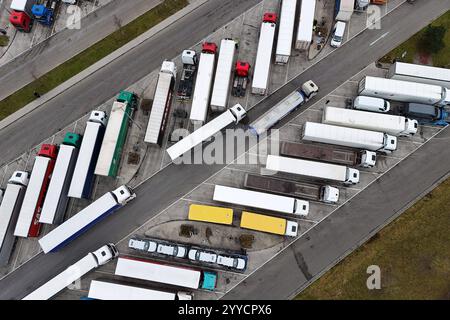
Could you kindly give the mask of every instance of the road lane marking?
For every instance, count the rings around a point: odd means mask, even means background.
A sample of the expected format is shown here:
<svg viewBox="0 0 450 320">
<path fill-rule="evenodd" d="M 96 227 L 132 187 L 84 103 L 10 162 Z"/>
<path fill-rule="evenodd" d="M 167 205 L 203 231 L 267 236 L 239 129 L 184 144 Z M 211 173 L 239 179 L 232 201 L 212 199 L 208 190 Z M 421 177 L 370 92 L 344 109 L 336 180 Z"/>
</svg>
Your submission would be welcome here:
<svg viewBox="0 0 450 320">
<path fill-rule="evenodd" d="M 369 46 L 373 46 L 373 45 L 387 36 L 390 32 L 389 30 L 388 32 L 387 32 L 382 35 L 377 39 L 371 43 L 370 42 Z"/>
</svg>

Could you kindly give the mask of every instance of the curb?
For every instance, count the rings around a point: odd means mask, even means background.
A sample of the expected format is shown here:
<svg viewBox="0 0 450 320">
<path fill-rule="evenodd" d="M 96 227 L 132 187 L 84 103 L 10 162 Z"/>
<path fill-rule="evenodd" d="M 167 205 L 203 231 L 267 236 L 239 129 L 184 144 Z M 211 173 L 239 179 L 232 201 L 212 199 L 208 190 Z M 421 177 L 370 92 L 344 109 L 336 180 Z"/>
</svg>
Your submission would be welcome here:
<svg viewBox="0 0 450 320">
<path fill-rule="evenodd" d="M 0 131 L 6 128 L 16 121 L 20 119 L 38 108 L 42 105 L 56 97 L 70 88 L 122 56 L 127 52 L 130 51 L 149 39 L 178 20 L 184 17 L 210 0 L 194 0 L 187 5 L 187 6 L 161 22 L 152 28 L 131 41 L 81 72 L 27 105 L 1 121 L 0 122 Z"/>
</svg>

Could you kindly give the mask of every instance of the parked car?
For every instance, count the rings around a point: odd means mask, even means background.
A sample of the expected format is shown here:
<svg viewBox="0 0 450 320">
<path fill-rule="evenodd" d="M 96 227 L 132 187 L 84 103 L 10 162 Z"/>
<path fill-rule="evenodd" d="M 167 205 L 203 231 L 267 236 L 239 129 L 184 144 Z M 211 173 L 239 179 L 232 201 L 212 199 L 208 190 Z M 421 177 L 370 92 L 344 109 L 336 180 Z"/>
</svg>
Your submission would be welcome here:
<svg viewBox="0 0 450 320">
<path fill-rule="evenodd" d="M 240 257 L 234 257 L 223 255 L 219 255 L 217 259 L 217 264 L 223 266 L 239 270 L 245 270 L 246 268 L 246 260 Z"/>
<path fill-rule="evenodd" d="M 211 263 L 213 264 L 217 262 L 217 254 L 213 252 L 209 251 L 205 251 L 197 249 L 191 249 L 189 252 L 188 256 L 190 260 L 207 263 Z"/>
<path fill-rule="evenodd" d="M 346 25 L 346 23 L 342 21 L 338 21 L 335 25 L 334 29 L 333 30 L 331 41 L 331 46 L 337 48 L 341 46 L 343 41 Z"/>
<path fill-rule="evenodd" d="M 152 241 L 147 239 L 131 238 L 129 241 L 129 245 L 128 243 L 129 248 L 136 250 L 150 252 L 156 252 L 158 244 L 154 241 Z"/>
<path fill-rule="evenodd" d="M 162 243 L 158 245 L 157 249 L 157 253 L 165 255 L 170 256 L 181 258 L 187 257 L 186 256 L 187 252 L 187 248 L 186 247 L 174 244 L 168 244 Z"/>
</svg>

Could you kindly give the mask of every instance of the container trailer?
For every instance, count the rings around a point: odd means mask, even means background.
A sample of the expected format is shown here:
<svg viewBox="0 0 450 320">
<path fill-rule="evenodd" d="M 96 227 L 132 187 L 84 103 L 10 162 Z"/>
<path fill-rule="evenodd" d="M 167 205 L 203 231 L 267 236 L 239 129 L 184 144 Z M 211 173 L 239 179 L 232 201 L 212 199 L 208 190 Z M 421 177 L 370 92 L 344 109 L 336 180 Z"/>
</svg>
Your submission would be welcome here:
<svg viewBox="0 0 450 320">
<path fill-rule="evenodd" d="M 73 172 L 75 166 L 81 139 L 80 135 L 73 133 L 67 133 L 62 144 L 59 148 L 59 150 L 55 165 L 48 189 L 40 217 L 39 222 L 45 224 L 58 224 L 62 222 L 67 208 L 68 200 L 68 192 L 72 178 Z"/>
<path fill-rule="evenodd" d="M 43 144 L 35 160 L 28 186 L 24 198 L 14 233 L 15 236 L 26 238 L 31 237 L 38 237 L 40 233 L 41 225 L 39 222 L 40 216 L 51 177 L 55 164 L 56 158 L 58 153 L 58 149 L 57 145 Z"/>
<path fill-rule="evenodd" d="M 273 107 L 263 115 L 249 125 L 250 131 L 259 136 L 265 133 L 274 126 L 285 117 L 292 112 L 312 98 L 317 94 L 319 89 L 315 83 L 311 81 L 306 81 L 300 89 L 293 92 Z"/>
<path fill-rule="evenodd" d="M 319 201 L 332 204 L 337 203 L 339 199 L 339 189 L 328 185 L 317 185 L 309 183 L 287 180 L 283 180 L 266 176 L 262 176 L 251 174 L 246 174 L 244 182 L 244 187 L 253 190 L 278 194 L 282 195 L 291 196 L 314 201 Z"/>
<path fill-rule="evenodd" d="M 72 265 L 37 289 L 22 299 L 25 300 L 48 300 L 68 286 L 82 277 L 89 272 L 101 266 L 106 264 L 116 258 L 119 254 L 114 244 L 107 244 L 96 251 L 89 253 L 79 261 Z"/>
<path fill-rule="evenodd" d="M 336 0 L 335 3 L 335 20 L 340 21 L 342 21 L 349 22 L 354 11 L 355 4 L 355 0 Z"/>
<path fill-rule="evenodd" d="M 69 197 L 81 199 L 82 198 L 89 199 L 92 191 L 94 179 L 94 172 L 104 135 L 107 119 L 107 117 L 105 113 L 101 111 L 93 111 L 90 116 L 87 122 L 74 171 L 68 194 Z"/>
<path fill-rule="evenodd" d="M 291 197 L 276 195 L 268 193 L 248 190 L 218 185 L 216 185 L 214 190 L 213 199 L 215 201 L 229 203 L 241 206 L 250 207 L 272 211 L 289 214 L 293 214 L 304 217 L 308 216 L 309 210 L 309 202 Z"/>
<path fill-rule="evenodd" d="M 280 18 L 278 36 L 275 59 L 275 64 L 287 64 L 291 55 L 292 46 L 293 42 L 294 28 L 296 13 L 297 0 L 283 0 L 281 7 L 281 14 Z"/>
<path fill-rule="evenodd" d="M 322 161 L 349 166 L 359 166 L 367 168 L 375 166 L 376 162 L 376 152 L 364 150 L 359 151 L 340 149 L 333 148 L 322 145 L 312 144 L 307 144 L 288 142 L 282 142 L 280 148 L 280 155 L 288 157 Z"/>
<path fill-rule="evenodd" d="M 351 185 L 359 183 L 359 178 L 360 174 L 359 170 L 344 166 L 321 162 L 298 159 L 284 157 L 272 155 L 269 155 L 267 159 L 266 169 L 277 172 L 283 172 L 318 179 L 332 181 L 338 181 L 346 185 Z"/>
<path fill-rule="evenodd" d="M 443 106 L 450 104 L 450 89 L 444 87 L 422 83 L 404 81 L 366 76 L 360 82 L 358 91 L 360 95 L 364 95 L 382 98 L 390 100 L 405 102 L 411 102 Z"/>
<path fill-rule="evenodd" d="M 311 122 L 307 122 L 304 126 L 302 139 L 309 141 L 343 146 L 365 150 L 382 152 L 386 154 L 390 154 L 397 149 L 397 137 L 389 135 L 385 133 L 366 130 L 343 127 Z"/>
<path fill-rule="evenodd" d="M 316 0 L 302 0 L 301 3 L 300 16 L 298 26 L 297 36 L 295 44 L 295 48 L 298 50 L 308 50 L 312 42 L 313 29 L 314 23 Z"/>
<path fill-rule="evenodd" d="M 445 68 L 441 68 L 425 65 L 412 64 L 400 62 L 394 62 L 391 66 L 387 77 L 391 79 L 405 81 L 413 82 L 417 82 L 427 84 L 440 86 L 450 88 L 450 69 Z"/>
<path fill-rule="evenodd" d="M 206 222 L 220 224 L 228 225 L 232 225 L 233 221 L 233 209 L 220 207 L 192 204 L 189 209 L 188 218 L 189 220 L 194 221 Z"/>
<path fill-rule="evenodd" d="M 167 152 L 172 160 L 172 161 L 176 159 L 203 142 L 209 140 L 213 136 L 223 129 L 227 127 L 233 123 L 238 124 L 246 115 L 246 110 L 239 104 L 237 104 L 231 108 L 203 126 L 196 130 L 192 133 L 175 144 L 167 149 Z"/>
<path fill-rule="evenodd" d="M 118 173 L 123 149 L 127 136 L 129 124 L 132 118 L 132 115 L 137 105 L 137 97 L 134 93 L 122 91 L 117 99 L 113 104 L 100 151 L 95 171 L 96 175 L 116 178 Z"/>
<path fill-rule="evenodd" d="M 168 118 L 171 106 L 174 87 L 175 85 L 177 70 L 175 63 L 171 61 L 164 61 L 159 74 L 152 107 L 144 141 L 151 144 L 155 144 L 161 146 L 164 135 L 164 133 L 168 123 Z"/>
<path fill-rule="evenodd" d="M 418 121 L 401 116 L 393 115 L 354 110 L 331 107 L 326 107 L 323 112 L 322 123 L 332 125 L 382 132 L 395 136 L 413 136 L 418 130 Z"/>
<path fill-rule="evenodd" d="M 282 218 L 248 212 L 243 211 L 241 217 L 240 227 L 246 229 L 268 233 L 284 236 L 296 237 L 298 234 L 298 222 L 292 221 Z"/>
<path fill-rule="evenodd" d="M 132 190 L 126 186 L 122 186 L 117 189 L 104 195 L 95 201 L 42 238 L 38 241 L 45 254 L 57 251 L 71 242 L 102 220 L 127 204 L 135 198 L 136 196 Z"/>
<path fill-rule="evenodd" d="M 128 257 L 120 257 L 115 270 L 115 275 L 137 279 L 151 281 L 170 285 L 194 289 L 203 289 L 211 291 L 215 290 L 217 279 L 217 273 L 189 268 L 163 264 L 147 260 Z"/>
<path fill-rule="evenodd" d="M 201 126 L 206 122 L 208 109 L 209 105 L 215 66 L 215 58 L 217 50 L 217 45 L 214 43 L 206 42 L 202 44 L 202 48 L 195 86 L 190 116 L 190 120 L 194 125 Z"/>
<path fill-rule="evenodd" d="M 268 87 L 271 65 L 275 35 L 277 15 L 273 13 L 265 13 L 261 27 L 256 59 L 253 77 L 252 88 L 252 94 L 267 95 Z"/>
<path fill-rule="evenodd" d="M 0 206 L 0 267 L 5 266 L 8 264 L 15 242 L 14 231 L 22 203 L 29 180 L 29 173 L 22 171 L 16 171 L 8 181 L 8 183 L 3 195 L 3 199 Z"/>
</svg>

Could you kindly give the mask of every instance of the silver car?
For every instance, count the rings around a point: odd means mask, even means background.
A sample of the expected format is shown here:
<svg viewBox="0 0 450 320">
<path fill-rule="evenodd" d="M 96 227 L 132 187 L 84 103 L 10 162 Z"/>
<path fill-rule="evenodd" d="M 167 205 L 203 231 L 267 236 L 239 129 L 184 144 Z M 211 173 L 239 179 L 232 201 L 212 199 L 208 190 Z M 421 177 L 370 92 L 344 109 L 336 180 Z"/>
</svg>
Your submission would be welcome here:
<svg viewBox="0 0 450 320">
<path fill-rule="evenodd" d="M 191 249 L 189 252 L 188 256 L 190 260 L 202 262 L 207 263 L 213 263 L 213 264 L 217 262 L 217 254 L 213 252 L 206 251 L 202 251 L 197 249 Z"/>
<path fill-rule="evenodd" d="M 217 259 L 217 264 L 223 266 L 230 268 L 233 268 L 237 270 L 245 270 L 246 266 L 246 260 L 242 258 L 238 257 L 233 257 L 221 255 L 219 255 Z"/>
<path fill-rule="evenodd" d="M 186 257 L 187 251 L 186 247 L 178 245 L 174 245 L 164 244 L 162 243 L 158 245 L 157 249 L 157 253 L 163 254 L 164 255 L 182 258 Z"/>
<path fill-rule="evenodd" d="M 157 243 L 153 241 L 141 239 L 133 238 L 129 240 L 129 245 L 128 243 L 129 248 L 136 250 L 150 252 L 156 252 L 157 248 Z"/>
</svg>

